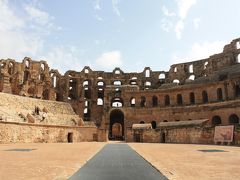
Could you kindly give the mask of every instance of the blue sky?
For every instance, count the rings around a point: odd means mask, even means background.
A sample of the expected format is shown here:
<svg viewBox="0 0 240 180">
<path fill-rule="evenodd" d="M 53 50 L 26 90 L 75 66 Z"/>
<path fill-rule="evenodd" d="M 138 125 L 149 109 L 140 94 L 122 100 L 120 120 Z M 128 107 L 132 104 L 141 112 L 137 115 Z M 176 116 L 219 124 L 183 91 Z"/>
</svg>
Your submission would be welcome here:
<svg viewBox="0 0 240 180">
<path fill-rule="evenodd" d="M 0 0 L 0 59 L 10 58 L 20 61 L 26 56 L 36 60 L 46 60 L 52 69 L 59 69 L 62 74 L 71 69 L 72 70 L 81 71 L 84 66 L 88 65 L 94 70 L 112 71 L 115 67 L 119 67 L 125 72 L 140 72 L 146 67 L 151 67 L 152 70 L 169 70 L 170 66 L 175 63 L 197 60 L 222 51 L 223 46 L 231 41 L 232 39 L 240 37 L 240 23 L 238 23 L 240 1 L 235 0 L 123 0 L 36 0 Z"/>
</svg>

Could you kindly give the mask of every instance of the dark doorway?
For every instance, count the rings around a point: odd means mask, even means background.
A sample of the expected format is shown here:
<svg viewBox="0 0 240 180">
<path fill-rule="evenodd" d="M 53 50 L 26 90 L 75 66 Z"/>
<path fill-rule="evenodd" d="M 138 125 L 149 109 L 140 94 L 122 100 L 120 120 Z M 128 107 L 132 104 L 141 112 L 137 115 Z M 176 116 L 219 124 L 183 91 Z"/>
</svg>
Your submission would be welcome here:
<svg viewBox="0 0 240 180">
<path fill-rule="evenodd" d="M 212 119 L 212 124 L 213 126 L 218 125 L 219 125 L 223 122 L 221 122 L 221 117 L 219 116 L 214 116 Z"/>
<path fill-rule="evenodd" d="M 134 142 L 141 142 L 141 135 L 138 133 L 134 133 Z"/>
<path fill-rule="evenodd" d="M 73 133 L 68 133 L 67 137 L 68 143 L 72 143 L 73 141 Z"/>
<path fill-rule="evenodd" d="M 229 118 L 229 124 L 239 124 L 239 118 L 236 114 L 232 114 Z"/>
<path fill-rule="evenodd" d="M 167 134 L 163 133 L 162 132 L 161 143 L 165 143 L 166 135 Z"/>
<path fill-rule="evenodd" d="M 112 111 L 110 115 L 110 119 L 109 134 L 109 140 L 124 140 L 124 115 L 122 111 L 117 109 L 116 109 Z"/>
</svg>

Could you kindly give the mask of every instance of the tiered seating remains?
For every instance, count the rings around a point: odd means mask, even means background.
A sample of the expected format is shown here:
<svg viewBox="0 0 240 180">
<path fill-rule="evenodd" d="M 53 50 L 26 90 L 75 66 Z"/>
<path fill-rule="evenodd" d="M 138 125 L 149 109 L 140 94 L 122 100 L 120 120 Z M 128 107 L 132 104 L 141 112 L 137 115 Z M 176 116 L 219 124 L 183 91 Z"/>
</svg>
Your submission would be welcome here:
<svg viewBox="0 0 240 180">
<path fill-rule="evenodd" d="M 44 100 L 13 95 L 4 93 L 0 93 L 0 121 L 15 122 L 27 122 L 43 124 L 54 125 L 59 125 L 76 126 L 84 123 L 82 121 L 79 117 L 73 110 L 70 104 L 62 102 Z M 36 107 L 40 108 L 39 109 L 39 114 L 36 113 Z"/>
</svg>

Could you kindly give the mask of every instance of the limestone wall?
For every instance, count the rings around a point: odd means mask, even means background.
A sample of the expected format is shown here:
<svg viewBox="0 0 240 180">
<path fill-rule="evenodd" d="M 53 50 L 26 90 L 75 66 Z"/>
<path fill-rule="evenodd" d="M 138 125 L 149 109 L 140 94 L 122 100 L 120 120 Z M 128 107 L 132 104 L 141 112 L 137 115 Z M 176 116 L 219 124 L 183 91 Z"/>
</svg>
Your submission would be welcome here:
<svg viewBox="0 0 240 180">
<path fill-rule="evenodd" d="M 164 131 L 165 135 L 165 142 L 168 143 L 181 143 L 198 144 L 214 144 L 214 140 L 213 142 L 214 136 L 214 128 L 210 128 L 192 127 L 181 127 L 183 128 L 178 128 L 168 129 Z"/>
<path fill-rule="evenodd" d="M 80 127 L 62 126 L 46 125 L 32 124 L 24 123 L 4 122 L 0 122 L 0 143 L 43 143 L 41 142 L 49 143 L 53 143 L 68 142 L 68 133 L 72 133 L 73 142 L 94 141 L 94 135 L 96 138 L 97 134 L 97 130 L 96 127 Z"/>
<path fill-rule="evenodd" d="M 128 128 L 126 132 L 126 142 L 138 142 L 155 143 L 159 143 L 161 139 L 161 138 L 160 134 L 161 136 L 160 130 L 149 129 L 147 130 L 134 130 L 130 128 Z M 138 141 L 136 137 L 137 136 L 139 137 Z"/>
<path fill-rule="evenodd" d="M 43 100 L 15 95 L 8 94 L 4 93 L 0 93 L 0 114 L 1 118 L 3 121 L 12 122 L 27 122 L 27 118 L 23 118 L 29 116 L 29 113 L 33 118 L 33 123 L 47 124 L 58 125 L 67 125 L 74 126 L 80 124 L 81 119 L 79 117 L 73 110 L 70 104 L 69 103 L 59 102 L 55 101 Z M 34 114 L 35 108 L 36 106 L 39 107 L 40 111 L 39 115 Z M 43 121 L 43 111 L 48 112 L 46 113 L 46 117 Z"/>
</svg>

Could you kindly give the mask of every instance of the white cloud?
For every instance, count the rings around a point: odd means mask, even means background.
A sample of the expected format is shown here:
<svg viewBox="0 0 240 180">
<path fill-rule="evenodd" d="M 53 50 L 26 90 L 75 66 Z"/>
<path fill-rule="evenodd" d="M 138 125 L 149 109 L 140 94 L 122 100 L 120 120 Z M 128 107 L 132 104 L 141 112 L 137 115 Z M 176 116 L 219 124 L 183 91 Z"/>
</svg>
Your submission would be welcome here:
<svg viewBox="0 0 240 180">
<path fill-rule="evenodd" d="M 164 15 L 164 17 L 161 22 L 161 27 L 164 31 L 168 32 L 173 28 L 175 32 L 177 40 L 182 38 L 182 31 L 184 30 L 184 26 L 185 26 L 184 22 L 187 17 L 188 13 L 192 6 L 194 6 L 197 2 L 197 0 L 175 0 L 175 1 L 177 4 L 177 11 L 178 13 L 176 14 L 172 12 L 170 12 L 166 6 L 162 6 L 162 11 Z M 196 19 L 195 23 L 194 21 L 195 28 L 198 28 L 199 22 L 200 21 Z M 177 24 L 173 25 L 173 17 Z"/>
<path fill-rule="evenodd" d="M 74 49 L 66 50 L 66 48 L 47 49 L 45 40 L 48 36 L 42 33 L 44 29 L 48 29 L 48 33 L 51 33 L 55 26 L 52 21 L 53 17 L 48 14 L 47 12 L 40 10 L 32 4 L 27 6 L 23 5 L 23 9 L 16 10 L 14 6 L 12 7 L 11 1 L 5 0 L 0 0 L 0 54 L 2 59 L 11 58 L 20 61 L 26 56 L 30 57 L 34 59 L 44 58 L 49 58 L 51 59 L 50 63 L 54 62 L 53 57 L 56 57 L 55 62 L 58 61 L 58 63 L 63 60 L 63 56 L 65 58 L 73 59 L 72 55 L 70 55 Z M 25 12 L 25 14 L 23 13 L 17 14 L 20 11 Z M 46 53 L 46 49 L 51 52 Z"/>
<path fill-rule="evenodd" d="M 9 6 L 8 1 L 6 0 L 0 0 L 0 30 L 13 30 L 17 28 L 21 28 L 24 27 L 25 23 L 23 20 L 16 15 L 14 13 Z"/>
<path fill-rule="evenodd" d="M 54 19 L 53 17 L 48 14 L 48 13 L 41 10 L 36 7 L 35 7 L 32 5 L 25 5 L 24 10 L 25 8 L 25 10 L 28 14 L 31 19 L 42 26 L 48 25 L 52 19 Z"/>
<path fill-rule="evenodd" d="M 183 20 L 179 20 L 175 26 L 175 31 L 177 39 L 181 39 L 182 33 L 183 28 L 184 30 L 184 25 Z"/>
<path fill-rule="evenodd" d="M 0 45 L 0 50 L 1 58 L 13 58 L 17 59 L 21 58 L 21 59 L 26 56 L 34 56 L 42 47 L 44 41 L 37 35 L 32 33 L 27 32 L 28 22 L 25 18 L 19 16 L 10 5 L 8 0 L 0 0 L 0 40 L 1 38 Z"/>
<path fill-rule="evenodd" d="M 47 60 L 47 61 L 51 68 L 55 68 L 59 70 L 62 74 L 66 72 L 67 70 L 71 70 L 73 66 L 75 71 L 80 71 L 83 65 L 83 64 L 79 58 L 78 51 L 77 47 L 73 46 L 59 46 L 51 48 L 50 49 L 45 55 L 44 55 L 39 58 L 42 59 Z"/>
<path fill-rule="evenodd" d="M 172 12 L 168 12 L 170 11 L 165 7 L 167 6 L 162 6 L 162 11 L 165 16 L 167 16 L 171 17 L 176 15 L 176 14 Z"/>
<path fill-rule="evenodd" d="M 112 2 L 113 12 L 123 21 L 124 20 L 121 16 L 120 10 L 119 10 L 118 6 L 120 2 L 120 0 L 112 0 Z"/>
<path fill-rule="evenodd" d="M 178 13 L 179 19 L 176 24 L 175 27 L 175 31 L 177 39 L 181 39 L 182 35 L 182 31 L 184 30 L 184 21 L 186 18 L 189 11 L 191 7 L 197 3 L 197 0 L 176 0 L 178 7 Z"/>
<path fill-rule="evenodd" d="M 195 18 L 193 21 L 193 22 L 195 29 L 198 29 L 199 28 L 200 18 Z"/>
<path fill-rule="evenodd" d="M 165 18 L 164 17 L 161 21 L 161 27 L 165 32 L 169 32 L 172 27 L 173 27 L 173 23 L 169 20 Z"/>
<path fill-rule="evenodd" d="M 94 9 L 97 10 L 101 10 L 100 4 L 100 0 L 96 0 L 94 3 Z"/>
<path fill-rule="evenodd" d="M 185 19 L 191 7 L 197 3 L 197 0 L 176 0 L 177 4 L 178 4 L 179 14 L 179 15 L 182 20 Z"/>
<path fill-rule="evenodd" d="M 95 60 L 97 66 L 102 69 L 112 70 L 116 67 L 118 67 L 122 66 L 121 52 L 117 50 L 113 51 L 111 51 L 103 53 L 100 57 L 96 59 L 96 62 Z"/>
<path fill-rule="evenodd" d="M 223 50 L 223 48 L 226 43 L 225 41 L 213 41 L 215 42 L 211 42 L 195 43 L 193 44 L 189 52 L 186 53 L 186 55 L 179 57 L 178 55 L 174 54 L 172 59 L 172 63 L 180 63 L 185 62 L 198 60 L 202 59 L 207 58 L 212 55 L 217 53 L 221 53 Z"/>
</svg>

